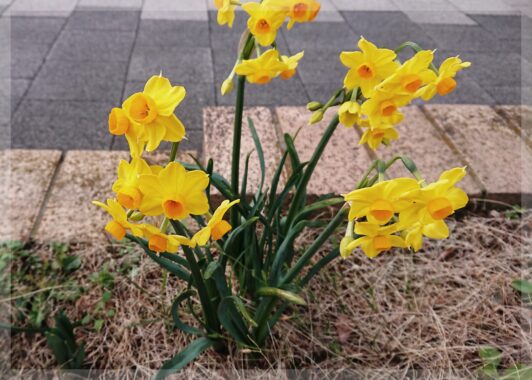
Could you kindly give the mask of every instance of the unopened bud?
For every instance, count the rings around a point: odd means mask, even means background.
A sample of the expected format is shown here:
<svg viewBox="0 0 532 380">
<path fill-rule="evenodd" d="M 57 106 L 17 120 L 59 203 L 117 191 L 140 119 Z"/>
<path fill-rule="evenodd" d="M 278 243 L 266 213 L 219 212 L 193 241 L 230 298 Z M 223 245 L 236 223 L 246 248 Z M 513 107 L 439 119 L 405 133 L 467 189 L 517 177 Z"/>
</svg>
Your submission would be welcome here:
<svg viewBox="0 0 532 380">
<path fill-rule="evenodd" d="M 140 221 L 144 218 L 144 214 L 143 214 L 139 212 L 135 212 L 128 218 L 131 220 L 136 222 Z"/>
<path fill-rule="evenodd" d="M 307 103 L 307 110 L 312 111 L 316 111 L 323 107 L 323 106 L 320 102 L 314 101 Z"/>
<path fill-rule="evenodd" d="M 221 92 L 222 96 L 224 96 L 230 93 L 234 87 L 232 78 L 227 78 L 223 83 L 221 87 Z"/>
<path fill-rule="evenodd" d="M 324 113 L 322 110 L 318 110 L 313 113 L 309 121 L 309 125 L 311 125 L 320 122 L 323 118 L 324 117 Z"/>
<path fill-rule="evenodd" d="M 346 236 L 344 237 L 343 237 L 340 243 L 340 253 L 341 257 L 345 259 L 346 258 L 351 255 L 352 250 L 348 248 L 349 244 L 355 240 L 352 236 Z"/>
</svg>

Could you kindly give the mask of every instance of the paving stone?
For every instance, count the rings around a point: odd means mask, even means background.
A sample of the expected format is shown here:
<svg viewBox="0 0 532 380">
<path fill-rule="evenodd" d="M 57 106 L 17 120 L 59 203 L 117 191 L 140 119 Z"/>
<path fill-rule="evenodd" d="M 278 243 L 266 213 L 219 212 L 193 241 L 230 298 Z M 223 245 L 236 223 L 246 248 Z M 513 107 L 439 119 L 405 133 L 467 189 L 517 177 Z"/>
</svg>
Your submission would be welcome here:
<svg viewBox="0 0 532 380">
<path fill-rule="evenodd" d="M 168 47 L 162 50 L 159 46 L 141 45 L 136 45 L 132 57 L 128 74 L 128 81 L 143 81 L 162 70 L 163 74 L 175 82 L 184 81 L 196 81 L 200 83 L 210 83 L 214 82 L 211 50 L 207 48 L 194 48 Z"/>
<path fill-rule="evenodd" d="M 176 20 L 142 20 L 139 29 L 136 44 L 141 45 L 158 46 L 162 48 L 173 47 L 210 47 L 209 34 L 209 26 L 205 23 L 196 21 Z"/>
<path fill-rule="evenodd" d="M 0 123 L 0 151 L 6 150 L 7 149 L 11 149 L 12 145 L 11 140 L 11 124 L 9 123 Z"/>
<path fill-rule="evenodd" d="M 518 37 L 521 35 L 521 16 L 515 15 L 479 15 L 475 14 L 470 16 L 473 19 L 480 25 L 489 31 L 496 31 L 497 38 L 503 38 L 510 39 Z"/>
<path fill-rule="evenodd" d="M 11 71 L 10 67 L 11 63 L 11 26 L 11 19 L 7 17 L 0 17 L 0 78 L 11 78 Z"/>
<path fill-rule="evenodd" d="M 3 195 L 0 199 L 0 207 L 2 211 L 0 219 L 0 241 L 15 240 L 27 240 L 30 234 L 39 212 L 56 166 L 61 156 L 61 151 L 29 150 L 5 150 L 0 152 L 0 187 Z"/>
<path fill-rule="evenodd" d="M 307 50 L 312 49 L 316 50 L 326 48 L 332 50 L 339 50 L 355 49 L 359 36 L 352 31 L 347 24 L 331 23 L 322 22 L 324 23 L 307 23 L 298 25 L 289 31 L 283 29 L 282 32 L 288 44 L 289 49 L 293 54 L 302 50 Z"/>
<path fill-rule="evenodd" d="M 117 31 L 135 31 L 138 25 L 140 16 L 140 12 L 131 10 L 116 10 L 108 9 L 104 10 L 78 9 L 73 12 L 65 27 L 65 30 L 94 30 Z"/>
<path fill-rule="evenodd" d="M 355 33 L 357 37 L 354 45 L 356 46 L 359 36 L 363 36 L 380 47 L 384 47 L 392 49 L 396 49 L 398 46 L 407 41 L 412 41 L 417 43 L 425 49 L 432 49 L 436 47 L 435 43 L 419 25 L 415 24 L 402 12 L 384 12 L 343 12 L 345 19 Z"/>
<path fill-rule="evenodd" d="M 522 174 L 530 173 L 532 153 L 520 138 L 498 114 L 491 108 L 487 106 L 452 105 L 443 105 L 441 106 L 427 106 L 428 111 L 440 128 L 456 146 L 482 182 L 488 193 L 492 195 L 530 193 L 530 179 Z"/>
<path fill-rule="evenodd" d="M 0 78 L 0 125 L 7 124 L 10 122 L 12 106 L 11 102 L 13 98 L 11 92 L 11 80 L 8 78 Z"/>
<path fill-rule="evenodd" d="M 501 0 L 466 0 L 468 1 L 460 0 L 450 0 L 457 8 L 467 13 L 478 13 L 482 14 L 501 13 L 511 13 L 515 11 Z"/>
<path fill-rule="evenodd" d="M 459 52 L 490 52 L 495 51 L 500 53 L 515 52 L 516 46 L 505 43 L 498 39 L 495 31 L 488 31 L 484 28 L 480 26 L 466 25 L 436 25 L 420 24 L 423 29 L 436 43 L 435 47 L 446 50 L 453 50 Z"/>
<path fill-rule="evenodd" d="M 127 66 L 123 62 L 109 61 L 105 62 L 101 61 L 87 61 L 80 65 L 80 62 L 59 60 L 61 61 L 47 60 L 29 90 L 28 99 L 69 100 L 80 100 L 106 101 L 112 103 L 119 103 L 122 94 L 123 82 L 126 75 Z"/>
<path fill-rule="evenodd" d="M 433 12 L 437 14 L 444 12 L 455 12 L 459 10 L 448 0 L 392 0 L 400 11 L 414 11 Z"/>
<path fill-rule="evenodd" d="M 320 0 L 321 7 L 319 13 L 313 22 L 334 22 L 343 23 L 344 19 L 336 7 L 331 0 Z"/>
<path fill-rule="evenodd" d="M 92 200 L 104 201 L 113 196 L 111 189 L 112 184 L 115 180 L 117 167 L 120 159 L 129 159 L 128 152 L 88 151 L 70 151 L 66 154 L 52 190 L 40 224 L 35 236 L 38 241 L 87 241 L 93 239 L 103 239 L 107 238 L 103 228 L 109 220 L 108 215 L 102 210 L 91 203 Z M 184 151 L 177 157 L 188 161 Z M 75 226 L 74 230 L 71 226 Z"/>
<path fill-rule="evenodd" d="M 305 83 L 304 85 L 307 92 L 309 96 L 309 101 L 316 101 L 324 103 L 342 87 L 343 87 L 343 75 L 339 81 L 320 83 Z"/>
<path fill-rule="evenodd" d="M 90 30 L 70 30 L 62 33 L 59 37 L 48 55 L 47 59 L 54 60 L 61 60 L 80 61 L 84 62 L 91 61 L 113 61 L 126 62 L 129 60 L 131 51 L 135 38 L 135 31 Z"/>
<path fill-rule="evenodd" d="M 246 157 L 249 152 L 253 152 L 249 162 L 248 185 L 248 193 L 255 192 L 260 182 L 260 167 L 258 157 L 255 151 L 255 146 L 247 125 L 248 117 L 252 119 L 260 139 L 264 153 L 266 167 L 265 184 L 269 184 L 280 160 L 280 153 L 275 126 L 269 109 L 262 107 L 247 108 L 244 113 L 242 134 L 240 164 L 240 181 L 242 180 Z M 214 162 L 214 170 L 230 181 L 234 115 L 234 107 L 209 107 L 204 109 L 204 162 L 211 158 Z"/>
<path fill-rule="evenodd" d="M 111 103 L 43 100 L 33 100 L 25 99 L 21 103 L 13 118 L 12 129 L 13 147 L 18 148 L 74 149 L 108 149 L 112 136 L 108 133 L 107 126 L 108 113 L 112 107 Z"/>
<path fill-rule="evenodd" d="M 516 105 L 521 104 L 522 96 L 522 91 L 521 87 L 517 86 L 501 86 L 495 87 L 491 86 L 487 86 L 486 89 L 491 96 L 494 100 L 496 104 L 509 105 Z"/>
<path fill-rule="evenodd" d="M 106 10 L 111 9 L 127 9 L 140 10 L 142 6 L 142 0 L 79 0 L 77 7 L 82 9 L 86 8 Z"/>
<path fill-rule="evenodd" d="M 351 191 L 371 164 L 372 160 L 368 155 L 364 147 L 358 146 L 358 136 L 353 128 L 346 128 L 339 124 L 333 135 L 318 164 L 308 187 L 309 195 L 322 195 L 332 193 L 340 194 Z M 307 125 L 311 113 L 303 107 L 278 107 L 276 110 L 283 133 L 288 133 L 293 136 L 299 131 L 295 140 L 296 149 L 302 162 L 309 161 L 328 123 L 337 111 L 332 109 L 327 112 L 322 122 L 312 125 Z"/>
<path fill-rule="evenodd" d="M 298 72 L 304 84 L 313 83 L 335 83 L 339 86 L 342 86 L 344 77 L 349 69 L 341 63 L 339 56 L 339 51 L 335 50 L 327 50 L 323 49 L 317 50 L 306 49 L 305 52 L 305 56 L 298 66 Z"/>
<path fill-rule="evenodd" d="M 51 16 L 68 17 L 74 9 L 78 0 L 49 0 L 45 1 L 41 0 L 17 0 L 12 2 L 9 8 L 5 11 L 5 15 L 14 16 Z"/>
<path fill-rule="evenodd" d="M 214 87 L 213 83 L 187 83 L 177 82 L 174 84 L 186 87 L 187 93 L 185 98 L 176 109 L 176 114 L 184 124 L 187 130 L 195 129 L 198 130 L 202 130 L 203 126 L 203 122 L 202 118 L 203 112 L 203 107 L 215 105 Z M 124 99 L 132 94 L 143 90 L 145 82 L 127 82 L 125 92 Z"/>
<path fill-rule="evenodd" d="M 41 67 L 43 65 L 44 59 L 46 53 L 37 52 L 29 50 L 24 51 L 12 51 L 10 65 L 11 78 L 30 79 L 34 78 Z"/>
<path fill-rule="evenodd" d="M 456 167 L 461 167 L 466 164 L 461 161 L 459 157 L 447 144 L 418 107 L 410 106 L 402 109 L 406 119 L 396 127 L 400 135 L 399 139 L 394 141 L 387 147 L 380 146 L 375 154 L 381 159 L 388 160 L 397 155 L 405 155 L 414 160 L 420 172 L 428 182 L 436 181 L 443 171 Z M 468 175 L 459 185 L 470 194 L 480 194 L 482 190 L 478 184 L 473 180 L 472 176 Z M 413 177 L 399 160 L 387 172 L 391 178 L 402 177 Z"/>
<path fill-rule="evenodd" d="M 391 0 L 373 0 L 369 1 L 365 0 L 331 0 L 334 5 L 341 11 L 394 11 L 398 9 L 395 3 Z"/>
<path fill-rule="evenodd" d="M 14 114 L 16 108 L 22 99 L 24 94 L 25 94 L 30 85 L 31 81 L 26 79 L 12 79 L 11 82 L 11 114 Z"/>
<path fill-rule="evenodd" d="M 207 21 L 207 5 L 205 1 L 191 0 L 181 0 L 177 1 L 173 0 L 144 0 L 141 17 L 144 19 L 159 19 L 182 20 L 188 20 Z"/>
<path fill-rule="evenodd" d="M 414 22 L 418 24 L 439 24 L 462 25 L 478 25 L 475 21 L 463 13 L 458 11 L 443 11 L 439 12 L 431 11 L 417 11 L 413 10 L 411 11 L 405 11 L 405 14 Z"/>
<path fill-rule="evenodd" d="M 504 105 L 495 107 L 496 110 L 504 116 L 515 129 L 527 139 L 530 144 L 532 144 L 532 106 L 512 106 Z"/>
</svg>

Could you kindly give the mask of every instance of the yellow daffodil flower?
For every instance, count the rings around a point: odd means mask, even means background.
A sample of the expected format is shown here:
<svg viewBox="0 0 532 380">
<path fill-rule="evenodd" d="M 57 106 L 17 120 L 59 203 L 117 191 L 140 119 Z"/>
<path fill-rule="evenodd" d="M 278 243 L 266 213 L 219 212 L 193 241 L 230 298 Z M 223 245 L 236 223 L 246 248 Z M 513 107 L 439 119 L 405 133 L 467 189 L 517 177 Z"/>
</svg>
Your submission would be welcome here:
<svg viewBox="0 0 532 380">
<path fill-rule="evenodd" d="M 193 236 L 192 240 L 201 246 L 205 246 L 211 236 L 213 240 L 219 240 L 228 232 L 232 229 L 232 226 L 226 221 L 223 218 L 226 212 L 234 205 L 240 202 L 240 200 L 235 200 L 231 202 L 224 200 L 220 206 L 216 209 L 213 215 L 210 219 L 207 225 L 199 231 Z"/>
<path fill-rule="evenodd" d="M 415 179 L 407 178 L 398 178 L 392 180 L 384 181 L 367 188 L 358 189 L 344 195 L 345 202 L 350 202 L 351 207 L 348 218 L 352 220 L 356 218 L 366 217 L 369 222 L 376 224 L 387 224 L 395 214 L 402 211 L 411 205 L 411 201 L 403 199 L 404 195 L 410 193 L 419 188 L 419 184 Z"/>
<path fill-rule="evenodd" d="M 142 200 L 143 195 L 139 187 L 139 179 L 141 175 L 152 174 L 152 170 L 148 164 L 141 158 L 134 158 L 129 162 L 121 160 L 118 167 L 118 177 L 112 186 L 112 190 L 116 193 L 118 202 L 124 207 L 128 209 L 138 209 Z"/>
<path fill-rule="evenodd" d="M 359 121 L 360 113 L 360 106 L 357 102 L 353 101 L 347 101 L 341 105 L 338 112 L 339 116 L 339 121 L 346 127 L 353 127 Z"/>
<path fill-rule="evenodd" d="M 380 128 L 373 128 L 375 129 L 369 127 L 365 128 L 359 142 L 359 145 L 367 144 L 371 149 L 375 150 L 382 144 L 388 145 L 391 141 L 399 139 L 399 134 L 393 125 L 385 125 Z"/>
<path fill-rule="evenodd" d="M 315 19 L 319 12 L 321 7 L 320 3 L 314 0 L 290 0 L 289 7 L 289 11 L 288 15 L 290 19 L 287 25 L 287 29 L 290 30 L 296 22 L 299 23 L 311 22 Z"/>
<path fill-rule="evenodd" d="M 116 200 L 108 199 L 106 204 L 96 201 L 92 201 L 93 204 L 102 208 L 113 218 L 105 227 L 105 231 L 112 235 L 118 241 L 122 240 L 125 236 L 127 231 L 130 229 L 134 236 L 142 237 L 143 235 L 142 225 L 137 225 L 129 222 L 126 211 L 122 207 Z"/>
<path fill-rule="evenodd" d="M 287 66 L 279 60 L 279 52 L 275 49 L 270 49 L 265 52 L 259 57 L 255 59 L 245 60 L 236 66 L 235 70 L 236 74 L 245 76 L 250 83 L 261 84 L 269 83 L 272 79 L 278 76 L 281 72 L 285 70 Z"/>
<path fill-rule="evenodd" d="M 145 143 L 142 138 L 142 131 L 139 125 L 131 122 L 126 113 L 123 109 L 114 107 L 111 111 L 108 118 L 108 127 L 110 133 L 116 136 L 120 136 L 125 135 L 129 145 L 131 157 L 140 157 L 144 149 Z"/>
<path fill-rule="evenodd" d="M 361 113 L 367 117 L 372 129 L 384 128 L 387 125 L 395 125 L 402 121 L 404 117 L 403 113 L 400 112 L 399 108 L 407 104 L 412 98 L 408 96 L 402 96 L 391 93 L 387 93 L 380 91 L 375 91 L 373 97 L 364 102 L 361 107 Z"/>
<path fill-rule="evenodd" d="M 148 245 L 149 249 L 155 252 L 160 253 L 166 252 L 171 253 L 176 253 L 181 245 L 194 246 L 194 244 L 187 238 L 183 236 L 177 235 L 169 235 L 162 232 L 156 227 L 151 225 L 146 224 L 142 227 L 144 235 L 148 240 Z"/>
<path fill-rule="evenodd" d="M 300 60 L 304 57 L 304 52 L 300 52 L 290 57 L 286 56 L 281 56 L 281 62 L 285 64 L 285 67 L 283 71 L 281 71 L 280 75 L 283 80 L 287 80 L 293 77 L 296 73 L 296 69 Z"/>
<path fill-rule="evenodd" d="M 398 224 L 394 224 L 382 227 L 376 224 L 368 222 L 360 222 L 355 224 L 355 233 L 363 236 L 356 239 L 347 245 L 343 254 L 347 254 L 351 252 L 356 248 L 360 246 L 364 253 L 370 258 L 374 258 L 384 251 L 391 249 L 393 247 L 398 247 L 402 248 L 406 247 L 404 239 L 399 236 L 392 234 L 398 231 Z"/>
<path fill-rule="evenodd" d="M 454 78 L 459 71 L 463 69 L 471 66 L 471 62 L 463 62 L 458 56 L 447 58 L 440 66 L 437 78 L 426 86 L 420 89 L 417 95 L 426 101 L 431 99 L 438 93 L 440 96 L 444 96 L 452 92 L 456 88 L 457 84 Z"/>
<path fill-rule="evenodd" d="M 139 92 L 132 95 L 124 102 L 123 109 L 130 120 L 142 126 L 143 138 L 147 143 L 146 147 L 147 151 L 153 151 L 158 147 L 161 141 L 179 142 L 185 137 L 185 129 L 182 123 L 174 114 L 175 109 L 184 98 L 186 94 L 185 88 L 180 86 L 172 86 L 170 82 L 167 78 L 160 76 L 154 76 L 149 79 L 144 88 L 144 92 Z"/>
<path fill-rule="evenodd" d="M 379 49 L 372 43 L 361 37 L 358 44 L 361 51 L 347 52 L 340 53 L 340 60 L 349 70 L 344 79 L 344 85 L 348 90 L 352 90 L 357 87 L 361 88 L 362 93 L 366 98 L 370 98 L 373 94 L 375 87 L 383 80 L 395 72 L 400 65 L 395 61 L 396 55 L 392 50 L 386 49 Z"/>
<path fill-rule="evenodd" d="M 209 181 L 208 175 L 203 171 L 197 170 L 187 172 L 183 166 L 176 162 L 171 162 L 156 175 L 144 175 L 140 177 L 139 182 L 140 189 L 144 195 L 139 208 L 140 212 L 149 216 L 155 216 L 163 214 L 169 219 L 180 220 L 187 218 L 190 214 L 195 215 L 201 215 L 207 213 L 209 208 L 208 200 L 204 191 L 207 188 Z"/>
<path fill-rule="evenodd" d="M 443 220 L 439 220 L 426 224 L 418 222 L 408 228 L 405 232 L 405 242 L 408 248 L 412 249 L 416 252 L 422 247 L 423 243 L 423 235 L 432 239 L 446 239 L 449 235 L 449 230 L 446 224 Z"/>
<path fill-rule="evenodd" d="M 442 173 L 438 181 L 432 183 L 427 186 L 413 191 L 405 195 L 403 199 L 415 202 L 411 207 L 406 209 L 401 212 L 399 218 L 402 225 L 409 225 L 413 226 L 419 222 L 422 227 L 421 233 L 425 234 L 428 231 L 427 237 L 438 236 L 448 237 L 448 228 L 443 220 L 447 217 L 451 215 L 457 210 L 466 206 L 468 202 L 468 196 L 462 189 L 455 187 L 455 184 L 461 180 L 466 174 L 465 168 L 455 168 Z"/>
<path fill-rule="evenodd" d="M 214 4 L 217 10 L 218 10 L 217 15 L 217 21 L 219 25 L 223 25 L 227 24 L 229 28 L 232 28 L 235 16 L 235 8 L 236 6 L 232 0 L 214 0 Z"/>
<path fill-rule="evenodd" d="M 411 59 L 410 59 L 403 63 L 399 69 L 393 74 L 382 82 L 377 88 L 384 92 L 408 95 L 414 96 L 421 87 L 435 81 L 437 76 L 435 72 L 429 68 L 434 56 L 433 52 L 428 50 L 417 52 Z"/>
<path fill-rule="evenodd" d="M 261 3 L 250 2 L 243 4 L 242 8 L 248 13 L 250 17 L 247 24 L 248 28 L 255 38 L 258 43 L 263 46 L 269 46 L 275 41 L 278 29 L 282 26 L 287 15 L 288 8 L 277 1 L 265 1 Z"/>
</svg>

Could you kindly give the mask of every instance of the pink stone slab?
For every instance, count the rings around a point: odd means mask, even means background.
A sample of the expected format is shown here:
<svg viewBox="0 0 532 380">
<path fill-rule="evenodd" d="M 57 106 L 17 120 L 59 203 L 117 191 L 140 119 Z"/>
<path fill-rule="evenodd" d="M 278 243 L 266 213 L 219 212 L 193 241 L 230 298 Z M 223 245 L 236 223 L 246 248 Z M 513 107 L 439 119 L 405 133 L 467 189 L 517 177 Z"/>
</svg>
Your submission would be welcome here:
<svg viewBox="0 0 532 380">
<path fill-rule="evenodd" d="M 20 240 L 24 241 L 28 239 L 37 217 L 41 209 L 42 204 L 49 187 L 53 174 L 61 156 L 61 152 L 56 150 L 5 150 L 0 152 L 0 188 L 1 192 L 0 203 L 1 216 L 0 227 L 0 241 L 15 240 Z"/>
<path fill-rule="evenodd" d="M 334 133 L 317 166 L 308 188 L 309 194 L 320 195 L 331 193 L 343 194 L 353 190 L 363 174 L 371 164 L 372 160 L 369 156 L 365 148 L 358 145 L 359 136 L 354 129 L 339 125 Z M 276 110 L 282 132 L 294 136 L 299 129 L 295 142 L 296 149 L 302 162 L 310 159 L 329 122 L 334 116 L 336 109 L 330 109 L 319 124 L 308 125 L 308 120 L 312 114 L 303 107 L 278 107 Z"/>
<path fill-rule="evenodd" d="M 425 107 L 439 127 L 463 155 L 471 168 L 478 176 L 489 194 L 511 194 L 532 193 L 530 183 L 532 151 L 507 123 L 495 110 L 488 106 L 476 105 L 434 105 Z"/>
</svg>

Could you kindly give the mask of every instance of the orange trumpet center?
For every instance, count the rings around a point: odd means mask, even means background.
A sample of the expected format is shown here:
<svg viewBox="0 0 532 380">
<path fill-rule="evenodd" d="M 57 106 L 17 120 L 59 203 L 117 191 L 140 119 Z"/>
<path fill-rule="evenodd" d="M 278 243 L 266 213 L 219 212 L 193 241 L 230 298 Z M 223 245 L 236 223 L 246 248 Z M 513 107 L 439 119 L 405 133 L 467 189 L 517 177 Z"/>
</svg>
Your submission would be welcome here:
<svg viewBox="0 0 532 380">
<path fill-rule="evenodd" d="M 428 202 L 427 207 L 428 211 L 433 218 L 437 220 L 441 220 L 452 214 L 453 214 L 454 210 L 449 200 L 445 198 L 438 198 L 432 200 Z"/>
</svg>

